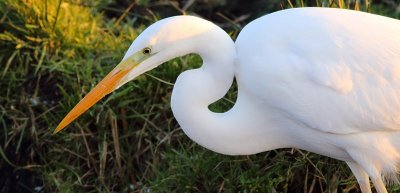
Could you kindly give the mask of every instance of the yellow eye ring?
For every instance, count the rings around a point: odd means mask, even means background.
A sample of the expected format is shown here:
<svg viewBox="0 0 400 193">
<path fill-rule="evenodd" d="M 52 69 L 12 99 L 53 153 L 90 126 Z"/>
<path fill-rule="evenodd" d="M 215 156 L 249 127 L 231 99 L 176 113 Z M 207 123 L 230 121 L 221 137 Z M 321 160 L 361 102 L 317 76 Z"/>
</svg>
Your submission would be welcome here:
<svg viewBox="0 0 400 193">
<path fill-rule="evenodd" d="M 150 54 L 151 52 L 151 48 L 147 47 L 143 49 L 142 53 L 145 54 Z"/>
</svg>

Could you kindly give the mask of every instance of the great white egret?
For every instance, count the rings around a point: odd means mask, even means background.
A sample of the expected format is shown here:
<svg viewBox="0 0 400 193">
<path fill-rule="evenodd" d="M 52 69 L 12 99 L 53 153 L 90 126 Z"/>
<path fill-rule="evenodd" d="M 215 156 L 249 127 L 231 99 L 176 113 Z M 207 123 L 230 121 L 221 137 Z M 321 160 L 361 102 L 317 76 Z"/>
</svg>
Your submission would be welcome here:
<svg viewBox="0 0 400 193">
<path fill-rule="evenodd" d="M 257 19 L 247 25 L 239 35 L 235 43 L 221 28 L 206 20 L 191 16 L 175 16 L 158 21 L 149 27 L 135 39 L 122 61 L 88 94 L 67 115 L 56 128 L 55 133 L 60 131 L 100 99 L 123 84 L 173 58 L 192 53 L 199 54 L 204 61 L 201 68 L 183 72 L 176 80 L 171 99 L 171 105 L 174 116 L 185 133 L 197 143 L 215 152 L 231 155 L 253 154 L 279 148 L 295 147 L 345 161 L 356 177 L 363 193 L 371 193 L 369 178 L 370 177 L 378 193 L 387 193 L 382 177 L 397 176 L 400 159 L 400 21 L 386 17 L 350 10 L 322 8 L 295 8 L 276 12 Z M 236 104 L 226 113 L 216 113 L 209 110 L 208 106 L 224 96 L 232 84 L 235 76 L 238 84 L 238 96 Z"/>
</svg>

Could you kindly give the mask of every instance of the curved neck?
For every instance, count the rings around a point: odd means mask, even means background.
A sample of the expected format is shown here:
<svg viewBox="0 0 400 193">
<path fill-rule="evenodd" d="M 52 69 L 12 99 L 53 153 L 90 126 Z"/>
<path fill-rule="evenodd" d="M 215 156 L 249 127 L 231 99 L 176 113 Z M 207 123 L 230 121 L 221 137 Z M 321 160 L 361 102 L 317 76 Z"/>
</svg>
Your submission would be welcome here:
<svg viewBox="0 0 400 193">
<path fill-rule="evenodd" d="M 181 42 L 181 45 L 190 46 L 186 48 L 191 53 L 199 54 L 203 61 L 202 67 L 198 69 L 185 71 L 177 78 L 172 95 L 172 109 L 181 108 L 184 103 L 190 106 L 197 106 L 193 109 L 197 108 L 208 109 L 208 105 L 222 98 L 227 93 L 233 82 L 235 70 L 234 63 L 236 56 L 235 44 L 228 34 L 226 34 L 220 27 L 214 26 L 216 27 L 194 38 Z"/>
<path fill-rule="evenodd" d="M 261 117 L 263 113 L 253 104 L 258 104 L 253 97 L 245 95 L 248 93 L 239 93 L 237 102 L 233 108 L 225 113 L 217 113 L 211 112 L 208 108 L 209 105 L 223 97 L 227 92 L 232 84 L 235 72 L 235 68 L 234 61 L 236 57 L 235 45 L 231 38 L 221 29 L 203 36 L 201 39 L 209 44 L 199 43 L 190 43 L 198 47 L 191 48 L 193 52 L 199 54 L 203 60 L 203 65 L 201 68 L 184 72 L 178 77 L 173 90 L 171 100 L 171 106 L 175 117 L 183 130 L 192 140 L 205 147 L 216 152 L 233 155 L 242 154 L 249 154 L 256 153 L 270 149 L 280 148 L 284 140 L 280 138 L 279 129 L 266 129 L 269 123 L 265 122 L 265 117 Z M 271 140 L 265 136 L 273 136 Z"/>
</svg>

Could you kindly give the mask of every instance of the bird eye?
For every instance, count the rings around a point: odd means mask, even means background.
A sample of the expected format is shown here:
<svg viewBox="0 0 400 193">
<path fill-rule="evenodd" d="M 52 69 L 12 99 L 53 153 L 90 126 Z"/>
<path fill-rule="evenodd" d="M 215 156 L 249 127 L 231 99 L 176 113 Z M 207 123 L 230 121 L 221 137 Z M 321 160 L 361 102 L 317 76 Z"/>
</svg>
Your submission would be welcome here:
<svg viewBox="0 0 400 193">
<path fill-rule="evenodd" d="M 144 53 L 142 54 L 150 54 L 151 52 L 151 48 L 147 47 L 145 48 L 144 48 L 142 52 Z"/>
</svg>

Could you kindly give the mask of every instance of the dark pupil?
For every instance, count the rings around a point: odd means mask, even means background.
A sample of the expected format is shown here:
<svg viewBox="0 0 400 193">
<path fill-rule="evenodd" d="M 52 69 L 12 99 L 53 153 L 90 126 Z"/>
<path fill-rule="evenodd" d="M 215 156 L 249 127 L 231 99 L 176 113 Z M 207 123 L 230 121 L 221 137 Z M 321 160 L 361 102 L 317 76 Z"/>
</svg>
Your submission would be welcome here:
<svg viewBox="0 0 400 193">
<path fill-rule="evenodd" d="M 150 49 L 146 48 L 145 50 L 144 48 L 144 54 L 149 54 L 150 53 Z"/>
</svg>

